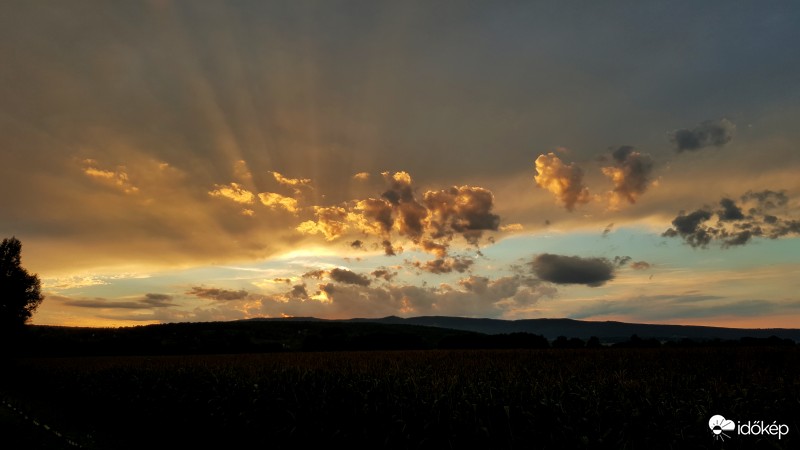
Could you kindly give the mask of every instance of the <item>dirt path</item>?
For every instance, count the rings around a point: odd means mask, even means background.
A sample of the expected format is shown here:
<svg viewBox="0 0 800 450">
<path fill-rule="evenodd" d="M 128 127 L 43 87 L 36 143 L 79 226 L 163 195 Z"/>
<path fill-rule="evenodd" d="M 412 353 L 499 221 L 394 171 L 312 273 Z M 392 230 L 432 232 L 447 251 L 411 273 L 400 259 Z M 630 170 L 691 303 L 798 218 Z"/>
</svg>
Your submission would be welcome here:
<svg viewBox="0 0 800 450">
<path fill-rule="evenodd" d="M 64 439 L 60 438 L 50 431 L 38 426 L 31 422 L 27 421 L 20 415 L 1 402 L 0 403 L 0 447 L 11 450 L 18 449 L 73 450 L 77 448 L 68 444 Z"/>
</svg>

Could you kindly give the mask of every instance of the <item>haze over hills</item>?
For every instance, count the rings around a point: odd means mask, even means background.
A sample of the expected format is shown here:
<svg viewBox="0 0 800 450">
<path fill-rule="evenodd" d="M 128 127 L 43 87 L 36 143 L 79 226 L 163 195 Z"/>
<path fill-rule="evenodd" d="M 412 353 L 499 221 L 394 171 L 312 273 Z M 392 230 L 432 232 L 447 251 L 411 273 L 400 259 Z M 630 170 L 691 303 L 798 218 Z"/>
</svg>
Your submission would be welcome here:
<svg viewBox="0 0 800 450">
<path fill-rule="evenodd" d="M 753 329 L 682 325 L 645 324 L 608 321 L 601 322 L 576 320 L 563 318 L 557 319 L 533 319 L 511 320 L 438 316 L 425 316 L 405 318 L 390 316 L 382 318 L 358 318 L 341 320 L 337 322 L 365 322 L 391 324 L 417 325 L 475 332 L 487 334 L 501 334 L 522 332 L 541 335 L 551 340 L 561 336 L 584 339 L 595 336 L 603 342 L 619 342 L 627 340 L 634 334 L 644 339 L 656 339 L 664 341 L 675 341 L 684 339 L 699 340 L 736 340 L 744 337 L 763 338 L 775 336 L 800 342 L 800 329 L 785 329 L 779 328 Z M 324 319 L 298 317 L 275 319 L 249 319 L 252 320 L 307 321 L 319 321 Z"/>
</svg>

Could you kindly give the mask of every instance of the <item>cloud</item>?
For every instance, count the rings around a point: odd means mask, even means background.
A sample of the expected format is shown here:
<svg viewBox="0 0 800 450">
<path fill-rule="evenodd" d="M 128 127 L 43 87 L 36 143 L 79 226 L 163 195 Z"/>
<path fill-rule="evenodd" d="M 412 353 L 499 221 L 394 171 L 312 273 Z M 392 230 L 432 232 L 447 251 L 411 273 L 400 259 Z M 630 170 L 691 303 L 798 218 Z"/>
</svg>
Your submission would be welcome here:
<svg viewBox="0 0 800 450">
<path fill-rule="evenodd" d="M 630 267 L 635 270 L 646 270 L 652 267 L 653 266 L 649 263 L 645 261 L 637 261 L 632 263 L 631 263 Z"/>
<path fill-rule="evenodd" d="M 68 297 L 57 297 L 65 305 L 83 308 L 106 309 L 140 309 L 163 308 L 177 306 L 177 304 L 171 302 L 173 297 L 169 295 L 148 293 L 141 299 L 133 301 L 119 301 L 100 298 L 90 299 L 72 299 Z"/>
<path fill-rule="evenodd" d="M 303 192 L 303 190 L 308 190 L 312 189 L 311 183 L 311 179 L 302 179 L 288 178 L 277 172 L 273 171 L 271 173 L 276 182 L 283 186 L 289 187 L 294 191 L 295 195 L 301 195 Z"/>
<path fill-rule="evenodd" d="M 741 209 L 737 206 L 733 200 L 726 198 L 722 198 L 719 204 L 724 208 L 716 213 L 721 221 L 730 221 L 741 220 L 745 218 L 743 214 Z"/>
<path fill-rule="evenodd" d="M 605 258 L 584 258 L 576 256 L 565 256 L 545 253 L 536 256 L 530 264 L 534 274 L 540 279 L 558 284 L 583 284 L 594 287 L 600 286 L 614 278 L 614 263 Z"/>
<path fill-rule="evenodd" d="M 614 187 L 610 194 L 610 209 L 618 209 L 624 201 L 632 204 L 647 190 L 654 165 L 650 156 L 636 151 L 630 146 L 621 146 L 611 154 L 615 165 L 601 168 L 602 173 L 612 180 Z"/>
<path fill-rule="evenodd" d="M 292 298 L 299 299 L 307 299 L 308 295 L 306 287 L 303 283 L 302 285 L 294 285 L 288 295 Z"/>
<path fill-rule="evenodd" d="M 461 233 L 469 243 L 476 244 L 481 235 L 482 231 L 498 229 L 500 220 L 499 216 L 491 212 L 494 204 L 494 198 L 491 192 L 481 187 L 462 186 L 454 187 L 438 191 L 427 191 L 423 197 L 423 203 L 428 211 L 428 218 L 427 222 L 429 232 L 434 239 L 449 238 L 455 233 Z"/>
<path fill-rule="evenodd" d="M 421 270 L 435 274 L 441 274 L 454 272 L 462 273 L 468 270 L 474 263 L 473 259 L 465 258 L 457 258 L 441 258 L 427 261 L 423 263 L 418 261 L 414 262 L 413 265 Z"/>
<path fill-rule="evenodd" d="M 673 227 L 664 232 L 661 236 L 669 237 L 680 236 L 689 244 L 693 247 L 706 247 L 712 238 L 712 233 L 708 227 L 703 227 L 701 224 L 711 218 L 712 214 L 709 210 L 699 209 L 689 214 L 680 213 L 672 222 Z"/>
<path fill-rule="evenodd" d="M 346 233 L 349 228 L 348 221 L 348 213 L 346 209 L 338 206 L 324 207 L 315 206 L 314 210 L 317 217 L 316 221 L 310 220 L 302 223 L 295 228 L 300 232 L 306 234 L 322 234 L 327 241 L 332 241 L 340 237 Z"/>
<path fill-rule="evenodd" d="M 296 213 L 298 212 L 298 202 L 296 199 L 275 193 L 267 192 L 257 194 L 262 204 L 272 209 L 283 209 L 289 212 Z"/>
<path fill-rule="evenodd" d="M 740 197 L 749 214 L 743 214 L 743 208 L 730 198 L 722 198 L 719 204 L 723 208 L 713 212 L 707 206 L 688 214 L 680 213 L 672 222 L 673 227 L 665 231 L 661 236 L 670 237 L 680 237 L 691 246 L 705 248 L 714 240 L 720 241 L 723 248 L 745 245 L 757 237 L 775 239 L 790 235 L 800 235 L 800 221 L 787 216 L 776 209 L 788 205 L 788 198 L 784 192 L 766 190 L 759 192 L 749 191 Z M 765 211 L 775 212 L 770 215 Z"/>
<path fill-rule="evenodd" d="M 329 275 L 331 279 L 337 282 L 362 286 L 368 286 L 371 282 L 368 277 L 358 274 L 346 269 L 334 268 L 329 271 Z"/>
<path fill-rule="evenodd" d="M 393 272 L 388 269 L 384 268 L 379 268 L 370 273 L 376 278 L 382 279 L 386 281 L 391 281 L 397 274 L 397 272 Z"/>
<path fill-rule="evenodd" d="M 457 186 L 437 191 L 431 190 L 424 193 L 420 202 L 415 195 L 411 177 L 407 172 L 381 173 L 389 186 L 379 198 L 370 198 L 345 202 L 340 206 L 314 207 L 317 219 L 303 222 L 296 229 L 303 234 L 322 234 L 329 242 L 354 231 L 379 238 L 386 255 L 394 255 L 403 248 L 392 244 L 393 236 L 408 238 L 424 251 L 432 253 L 441 258 L 447 255 L 451 240 L 460 235 L 467 243 L 477 246 L 485 231 L 495 231 L 499 229 L 500 217 L 492 212 L 494 205 L 494 196 L 488 189 L 472 186 Z"/>
<path fill-rule="evenodd" d="M 208 193 L 213 197 L 225 198 L 241 204 L 253 204 L 255 200 L 255 195 L 237 183 L 233 182 L 228 185 L 214 185 L 214 189 Z"/>
<path fill-rule="evenodd" d="M 208 288 L 196 286 L 186 293 L 189 295 L 193 295 L 201 298 L 222 301 L 242 300 L 248 298 L 249 293 L 244 290 L 237 290 L 239 291 L 214 288 Z"/>
<path fill-rule="evenodd" d="M 562 202 L 568 211 L 572 211 L 576 204 L 587 204 L 590 200 L 590 196 L 588 188 L 583 183 L 583 171 L 573 163 L 568 165 L 564 164 L 558 156 L 551 152 L 546 155 L 542 154 L 535 160 L 535 168 L 536 174 L 534 178 L 539 187 L 546 189 L 555 195 L 558 201 Z"/>
<path fill-rule="evenodd" d="M 543 298 L 553 298 L 557 291 L 553 286 L 523 276 L 510 276 L 493 279 L 485 277 L 470 276 L 461 280 L 454 286 L 443 284 L 433 289 L 411 285 L 385 283 L 379 286 L 365 286 L 350 284 L 335 285 L 319 284 L 317 293 L 307 298 L 291 295 L 292 291 L 266 296 L 259 300 L 261 314 L 276 316 L 283 314 L 294 316 L 321 316 L 333 318 L 380 317 L 391 315 L 454 315 L 478 317 L 493 317 L 516 314 L 520 310 L 529 311 Z"/>
<path fill-rule="evenodd" d="M 513 223 L 511 224 L 506 225 L 499 227 L 500 231 L 508 232 L 523 231 L 524 228 L 522 224 L 518 223 Z"/>
<path fill-rule="evenodd" d="M 97 167 L 97 161 L 92 159 L 86 159 L 82 162 L 84 163 L 83 173 L 89 177 L 97 181 L 120 190 L 127 194 L 134 194 L 138 192 L 139 188 L 131 183 L 127 172 L 125 166 L 119 166 L 114 170 L 105 170 Z"/>
<path fill-rule="evenodd" d="M 758 204 L 749 212 L 752 214 L 759 213 L 779 207 L 787 206 L 788 198 L 784 190 L 778 191 L 765 190 L 761 191 L 748 191 L 740 197 L 743 202 L 754 201 Z"/>
<path fill-rule="evenodd" d="M 731 141 L 736 127 L 732 122 L 725 118 L 715 121 L 706 121 L 692 129 L 680 129 L 673 132 L 671 139 L 678 153 L 685 151 L 696 151 L 708 147 L 721 147 Z"/>
<path fill-rule="evenodd" d="M 392 203 L 383 199 L 368 198 L 357 202 L 349 218 L 355 225 L 357 229 L 367 234 L 379 236 L 385 236 L 390 233 L 394 225 L 393 210 Z"/>
<path fill-rule="evenodd" d="M 170 295 L 153 293 L 147 293 L 144 298 L 141 302 L 152 307 L 157 307 L 178 306 L 170 301 L 174 298 Z"/>
<path fill-rule="evenodd" d="M 354 174 L 352 178 L 355 180 L 361 181 L 365 181 L 369 179 L 371 175 L 367 172 L 361 172 Z"/>
<path fill-rule="evenodd" d="M 615 223 L 609 223 L 604 229 L 602 233 L 602 237 L 607 237 L 611 232 L 613 228 L 614 224 Z"/>
</svg>

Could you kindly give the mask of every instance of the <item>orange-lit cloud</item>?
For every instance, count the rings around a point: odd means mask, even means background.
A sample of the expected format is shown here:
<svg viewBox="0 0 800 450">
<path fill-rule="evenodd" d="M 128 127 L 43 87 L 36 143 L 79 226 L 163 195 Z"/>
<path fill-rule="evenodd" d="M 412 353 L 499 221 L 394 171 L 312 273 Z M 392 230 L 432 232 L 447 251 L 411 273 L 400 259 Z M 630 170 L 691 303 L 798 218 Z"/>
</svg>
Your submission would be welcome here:
<svg viewBox="0 0 800 450">
<path fill-rule="evenodd" d="M 588 188 L 583 183 L 583 171 L 573 163 L 565 164 L 553 153 L 539 155 L 535 162 L 535 166 L 536 174 L 534 178 L 538 186 L 547 190 L 554 194 L 558 201 L 562 202 L 568 211 L 572 211 L 577 204 L 586 204 L 591 200 Z"/>
<path fill-rule="evenodd" d="M 609 208 L 613 210 L 619 209 L 626 202 L 632 204 L 646 191 L 650 183 L 650 179 L 653 168 L 653 161 L 648 155 L 635 151 L 633 147 L 627 146 L 621 146 L 611 154 L 615 165 L 601 168 L 603 174 L 610 178 L 614 186 L 609 195 Z"/>
<path fill-rule="evenodd" d="M 118 189 L 127 194 L 134 194 L 139 192 L 139 188 L 130 182 L 125 166 L 119 166 L 114 170 L 106 170 L 98 168 L 97 160 L 87 159 L 83 161 L 84 166 L 83 171 L 89 177 L 102 183 Z"/>
<path fill-rule="evenodd" d="M 276 193 L 265 192 L 257 194 L 261 203 L 265 206 L 272 209 L 283 209 L 290 212 L 295 213 L 298 211 L 298 201 L 293 198 L 284 196 Z"/>
<path fill-rule="evenodd" d="M 328 207 L 323 207 L 315 206 L 314 209 L 317 220 L 310 220 L 302 223 L 296 227 L 297 231 L 306 234 L 322 234 L 327 241 L 332 241 L 342 236 L 348 231 L 350 227 L 348 223 L 348 213 L 345 208 L 336 206 Z"/>
<path fill-rule="evenodd" d="M 212 197 L 225 198 L 237 203 L 246 204 L 253 204 L 255 200 L 255 195 L 237 183 L 233 182 L 228 185 L 214 185 L 214 189 L 208 192 Z"/>
</svg>

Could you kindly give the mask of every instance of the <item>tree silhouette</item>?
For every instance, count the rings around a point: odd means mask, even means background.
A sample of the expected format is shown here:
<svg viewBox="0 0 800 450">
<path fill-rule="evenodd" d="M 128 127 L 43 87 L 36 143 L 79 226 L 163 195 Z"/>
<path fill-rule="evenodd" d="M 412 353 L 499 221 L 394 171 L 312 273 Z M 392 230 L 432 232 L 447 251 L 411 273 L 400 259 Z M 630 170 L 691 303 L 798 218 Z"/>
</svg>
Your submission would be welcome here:
<svg viewBox="0 0 800 450">
<path fill-rule="evenodd" d="M 14 237 L 4 239 L 0 245 L 0 335 L 13 334 L 21 330 L 26 322 L 42 301 L 43 297 L 40 292 L 40 281 L 37 275 L 28 273 L 21 265 L 21 242 Z"/>
</svg>

